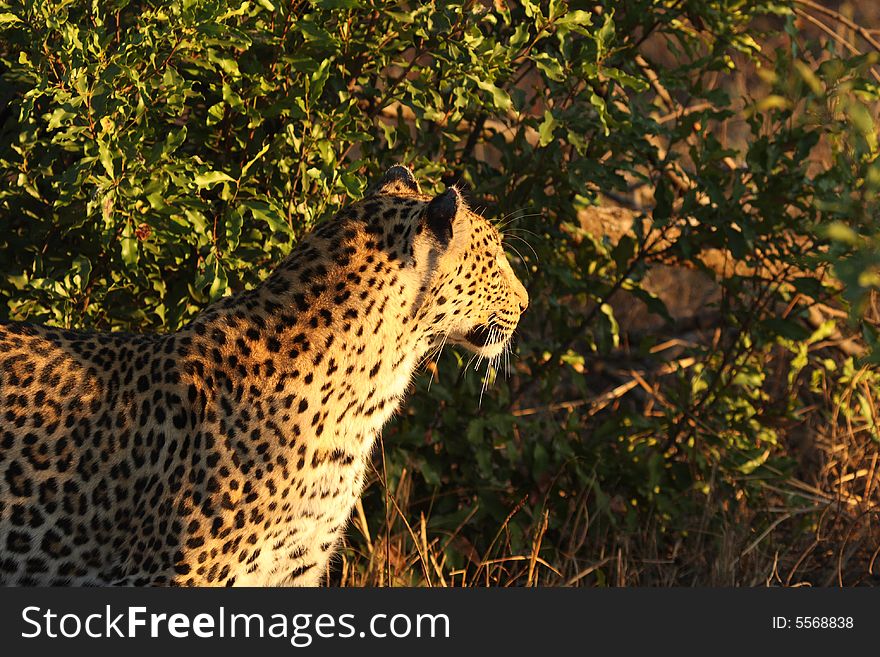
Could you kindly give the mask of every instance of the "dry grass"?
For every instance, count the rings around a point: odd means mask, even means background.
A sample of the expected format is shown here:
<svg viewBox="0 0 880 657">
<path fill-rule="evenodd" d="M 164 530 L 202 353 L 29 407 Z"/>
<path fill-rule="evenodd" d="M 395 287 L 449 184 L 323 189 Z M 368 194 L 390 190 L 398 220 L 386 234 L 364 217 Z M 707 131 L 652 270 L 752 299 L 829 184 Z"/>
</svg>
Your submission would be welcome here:
<svg viewBox="0 0 880 657">
<path fill-rule="evenodd" d="M 343 586 L 437 586 L 446 587 L 499 586 L 824 586 L 880 585 L 880 450 L 875 442 L 863 440 L 857 427 L 847 431 L 815 431 L 810 439 L 792 440 L 787 449 L 802 460 L 798 474 L 765 486 L 764 505 L 755 508 L 742 501 L 707 498 L 701 515 L 693 519 L 693 530 L 671 541 L 652 520 L 633 532 L 621 531 L 604 521 L 589 489 L 570 504 L 572 511 L 555 535 L 566 537 L 554 545 L 547 545 L 548 511 L 530 519 L 531 550 L 523 553 L 513 552 L 506 529 L 510 520 L 524 512 L 526 498 L 513 508 L 482 555 L 457 531 L 440 534 L 429 530 L 425 514 L 410 514 L 407 476 L 403 477 L 396 490 L 388 492 L 389 510 L 382 525 L 370 528 L 359 504 L 350 529 L 348 541 L 327 576 L 327 583 Z M 449 547 L 468 557 L 465 566 L 453 567 L 446 561 Z M 720 531 L 707 532 L 709 518 L 723 517 Z"/>
</svg>

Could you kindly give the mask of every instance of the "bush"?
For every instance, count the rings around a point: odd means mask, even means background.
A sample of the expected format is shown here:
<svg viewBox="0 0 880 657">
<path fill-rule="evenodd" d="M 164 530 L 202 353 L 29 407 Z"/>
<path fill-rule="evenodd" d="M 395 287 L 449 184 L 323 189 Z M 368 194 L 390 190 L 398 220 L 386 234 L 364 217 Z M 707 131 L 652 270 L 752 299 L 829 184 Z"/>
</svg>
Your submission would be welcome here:
<svg viewBox="0 0 880 657">
<path fill-rule="evenodd" d="M 506 227 L 510 252 L 533 298 L 509 372 L 471 372 L 459 354 L 446 350 L 385 437 L 349 545 L 330 579 L 344 583 L 583 584 L 859 583 L 869 576 L 877 539 L 876 341 L 870 293 L 880 279 L 875 55 L 860 55 L 836 42 L 806 43 L 795 27 L 809 5 L 798 1 L 608 2 L 381 3 L 352 0 L 103 2 L 31 2 L 0 12 L 0 123 L 0 317 L 73 327 L 144 332 L 178 330 L 214 299 L 258 283 L 305 232 L 363 193 L 366 183 L 396 161 L 411 165 L 430 192 L 457 182 L 477 208 Z M 698 269 L 712 285 L 711 303 L 694 327 L 682 324 L 648 282 L 659 266 Z M 624 230 L 614 238 L 583 223 L 596 206 L 610 203 L 631 209 Z M 645 332 L 619 321 L 619 301 L 628 297 L 661 321 Z M 808 15 L 830 21 L 846 18 L 810 9 Z"/>
</svg>

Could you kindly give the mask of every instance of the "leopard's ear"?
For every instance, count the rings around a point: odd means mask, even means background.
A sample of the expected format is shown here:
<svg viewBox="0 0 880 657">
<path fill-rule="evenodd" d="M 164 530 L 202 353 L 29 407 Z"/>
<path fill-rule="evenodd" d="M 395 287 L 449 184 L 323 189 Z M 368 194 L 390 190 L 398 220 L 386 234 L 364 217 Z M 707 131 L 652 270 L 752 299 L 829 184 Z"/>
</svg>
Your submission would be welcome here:
<svg viewBox="0 0 880 657">
<path fill-rule="evenodd" d="M 465 206 L 460 193 L 455 187 L 451 187 L 430 201 L 426 207 L 423 218 L 424 226 L 442 248 L 446 249 L 455 241 L 460 241 L 464 227 L 462 222 L 457 220 L 460 210 Z"/>
<path fill-rule="evenodd" d="M 401 165 L 395 165 L 387 170 L 380 181 L 375 186 L 376 193 L 392 193 L 396 190 L 397 191 L 420 193 L 420 188 L 412 172 L 408 167 Z"/>
</svg>

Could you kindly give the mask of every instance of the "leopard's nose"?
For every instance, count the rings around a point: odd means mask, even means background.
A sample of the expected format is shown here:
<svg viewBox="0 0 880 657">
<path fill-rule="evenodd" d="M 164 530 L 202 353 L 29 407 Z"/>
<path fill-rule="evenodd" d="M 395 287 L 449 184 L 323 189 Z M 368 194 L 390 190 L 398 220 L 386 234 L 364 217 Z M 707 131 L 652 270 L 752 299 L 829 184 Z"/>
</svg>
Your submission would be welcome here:
<svg viewBox="0 0 880 657">
<path fill-rule="evenodd" d="M 511 283 L 512 292 L 515 297 L 521 315 L 528 307 L 529 303 L 529 299 L 527 291 L 520 281 L 514 277 Z"/>
</svg>

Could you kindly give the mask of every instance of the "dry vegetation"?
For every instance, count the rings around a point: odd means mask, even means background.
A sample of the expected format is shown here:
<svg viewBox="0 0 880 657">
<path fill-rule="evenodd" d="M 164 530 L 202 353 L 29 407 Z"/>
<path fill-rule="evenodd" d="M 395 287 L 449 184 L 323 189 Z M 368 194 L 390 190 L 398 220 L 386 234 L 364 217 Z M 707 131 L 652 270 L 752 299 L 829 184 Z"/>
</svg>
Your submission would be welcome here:
<svg viewBox="0 0 880 657">
<path fill-rule="evenodd" d="M 413 506 L 409 474 L 405 469 L 392 491 L 383 487 L 384 476 L 377 470 L 371 484 L 381 490 L 387 507 L 384 522 L 371 528 L 360 505 L 351 530 L 358 535 L 326 581 L 347 586 L 575 586 L 584 584 L 622 586 L 843 586 L 880 584 L 880 455 L 876 425 L 844 416 L 839 410 L 858 395 L 876 419 L 880 400 L 870 364 L 861 365 L 842 394 L 802 377 L 797 391 L 784 378 L 792 355 L 780 347 L 767 362 L 769 406 L 784 404 L 787 398 L 807 398 L 781 430 L 781 450 L 796 464 L 792 471 L 758 484 L 762 502 L 713 495 L 710 480 L 703 507 L 688 530 L 672 542 L 660 539 L 659 522 L 649 518 L 641 526 L 625 531 L 606 522 L 589 485 L 577 495 L 557 532 L 565 539 L 548 562 L 545 541 L 549 512 L 532 493 L 523 495 L 482 553 L 456 531 L 440 535 L 428 531 L 423 499 Z M 619 351 L 586 369 L 602 392 L 585 398 L 569 387 L 566 400 L 548 404 L 524 397 L 512 413 L 517 417 L 550 412 L 563 427 L 569 414 L 587 417 L 625 405 L 651 417 L 657 407 L 672 405 L 663 394 L 668 377 L 685 372 L 698 361 L 687 355 L 693 346 L 715 349 L 740 328 L 726 325 L 718 306 L 725 292 L 716 280 L 736 274 L 753 279 L 755 296 L 787 277 L 800 275 L 771 253 L 756 265 L 744 263 L 723 249 L 704 248 L 689 262 L 662 257 L 652 258 L 640 286 L 663 302 L 669 316 L 653 313 L 640 298 L 621 289 L 607 299 L 622 332 Z M 679 239 L 680 227 L 653 228 L 650 216 L 654 201 L 650 187 L 634 179 L 628 196 L 608 193 L 601 204 L 579 212 L 578 227 L 614 248 L 624 234 L 654 244 L 658 252 Z M 852 54 L 880 50 L 880 4 L 806 0 L 796 3 L 797 27 L 804 39 L 830 40 Z M 838 323 L 809 346 L 810 353 L 843 369 L 868 352 L 839 302 L 800 296 L 774 310 L 783 318 L 796 307 L 806 310 L 805 324 L 815 331 L 830 319 Z M 739 57 L 737 74 L 713 80 L 741 101 L 739 112 L 711 129 L 724 146 L 743 147 L 746 103 L 770 93 L 748 58 Z M 529 518 L 530 549 L 516 551 L 507 539 L 508 523 L 530 505 L 539 510 Z M 690 111 L 661 86 L 642 60 L 659 102 L 669 110 L 660 122 Z M 652 353 L 664 356 L 647 367 L 639 369 L 638 340 L 647 334 L 656 338 Z M 676 64 L 660 38 L 644 44 L 654 65 Z M 463 567 L 450 567 L 445 556 L 451 545 L 468 557 Z M 697 187 L 680 168 L 671 177 L 683 191 Z M 871 295 L 865 321 L 879 320 L 878 297 Z M 789 38 L 783 35 L 762 42 L 764 53 L 784 44 Z M 628 501 L 613 495 L 608 506 L 624 516 Z M 813 169 L 828 168 L 820 147 Z M 723 517 L 720 529 L 709 529 L 710 518 Z M 745 163 L 728 158 L 730 168 L 744 168 Z M 578 310 L 589 315 L 596 303 L 587 303 Z M 491 158 L 492 151 L 478 149 L 478 155 Z M 524 331 L 521 340 L 541 339 Z M 556 392 L 566 396 L 565 384 Z M 526 135 L 536 141 L 535 130 Z"/>
</svg>

